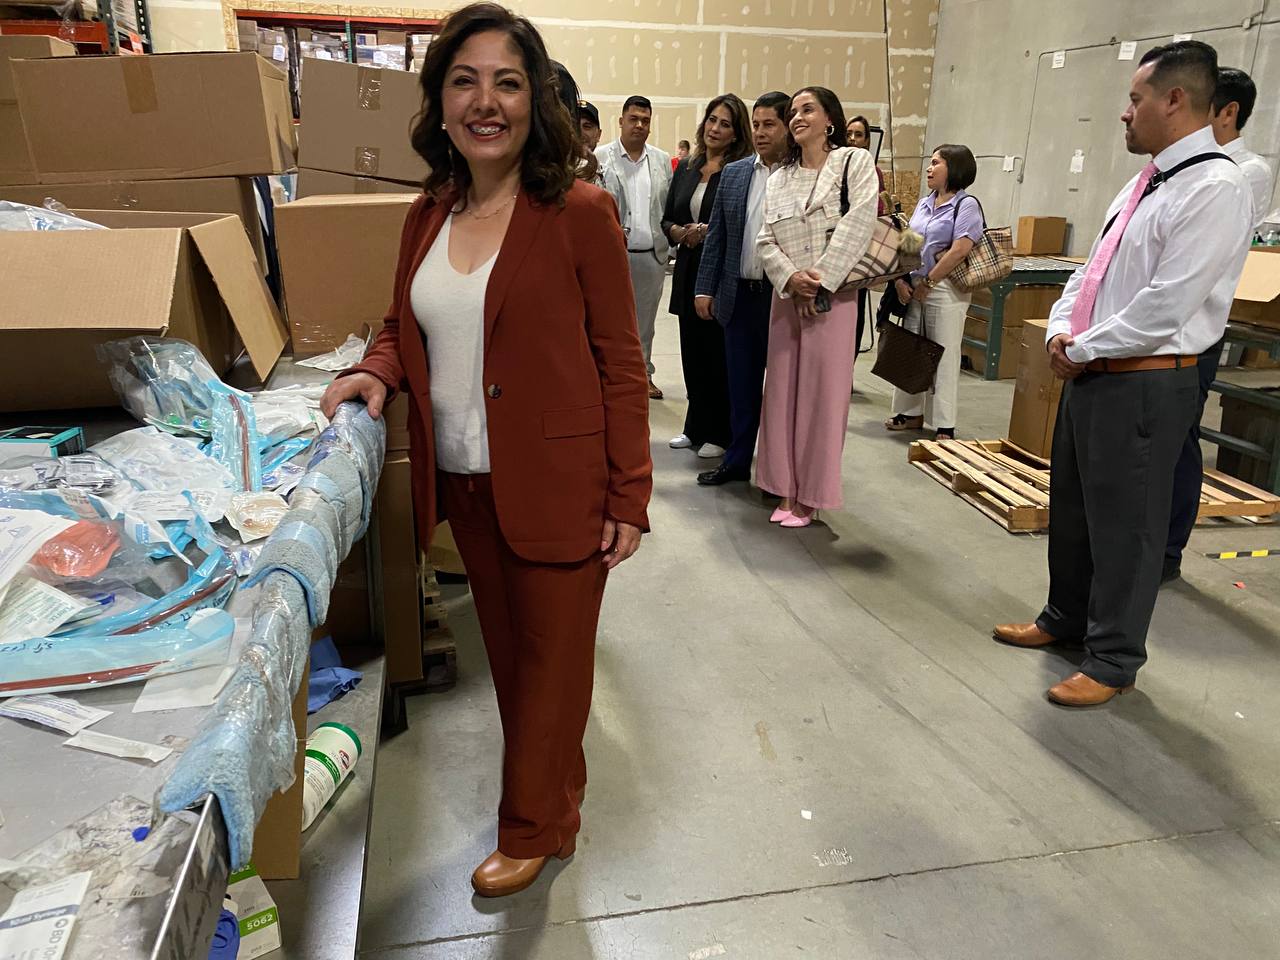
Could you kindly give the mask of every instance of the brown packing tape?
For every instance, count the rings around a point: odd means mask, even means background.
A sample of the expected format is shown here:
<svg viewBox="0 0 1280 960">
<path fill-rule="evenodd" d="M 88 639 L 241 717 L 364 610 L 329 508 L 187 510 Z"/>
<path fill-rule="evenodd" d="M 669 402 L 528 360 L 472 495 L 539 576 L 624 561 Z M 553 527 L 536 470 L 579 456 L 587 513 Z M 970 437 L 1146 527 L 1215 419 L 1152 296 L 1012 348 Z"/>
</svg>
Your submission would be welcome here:
<svg viewBox="0 0 1280 960">
<path fill-rule="evenodd" d="M 130 111 L 135 114 L 156 112 L 159 108 L 154 76 L 149 58 L 140 56 L 127 56 L 120 59 L 123 80 Z"/>
<path fill-rule="evenodd" d="M 354 169 L 359 175 L 374 176 L 378 174 L 381 149 L 377 147 L 367 146 L 356 147 L 354 154 Z"/>
<path fill-rule="evenodd" d="M 360 109 L 367 110 L 380 110 L 381 104 L 382 78 L 382 70 L 378 68 L 360 66 L 358 70 L 357 85 L 357 102 Z"/>
</svg>

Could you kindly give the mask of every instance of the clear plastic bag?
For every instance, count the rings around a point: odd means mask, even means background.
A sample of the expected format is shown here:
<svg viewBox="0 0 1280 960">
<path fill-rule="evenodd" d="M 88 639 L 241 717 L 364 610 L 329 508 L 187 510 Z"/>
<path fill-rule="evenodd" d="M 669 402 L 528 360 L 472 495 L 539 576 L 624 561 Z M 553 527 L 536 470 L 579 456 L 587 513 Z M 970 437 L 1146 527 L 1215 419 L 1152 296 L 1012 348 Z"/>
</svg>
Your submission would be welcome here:
<svg viewBox="0 0 1280 960">
<path fill-rule="evenodd" d="M 0 200 L 0 231 L 35 231 L 76 230 L 103 230 L 107 228 L 102 225 L 76 217 L 65 212 L 45 207 L 38 207 L 10 201 Z"/>
<path fill-rule="evenodd" d="M 179 339 L 142 336 L 110 342 L 97 347 L 98 359 L 109 367 L 109 378 L 124 407 L 140 421 L 169 429 L 176 429 L 204 436 L 209 436 L 213 397 L 211 384 L 222 382 L 197 347 Z"/>
</svg>

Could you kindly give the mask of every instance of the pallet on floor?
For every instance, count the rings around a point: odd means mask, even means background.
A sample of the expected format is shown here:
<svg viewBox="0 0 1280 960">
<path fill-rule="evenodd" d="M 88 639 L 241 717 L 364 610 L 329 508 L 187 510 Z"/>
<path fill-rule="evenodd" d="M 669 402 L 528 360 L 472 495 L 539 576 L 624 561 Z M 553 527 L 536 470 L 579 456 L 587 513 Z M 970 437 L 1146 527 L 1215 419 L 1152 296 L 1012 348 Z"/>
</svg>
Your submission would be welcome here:
<svg viewBox="0 0 1280 960">
<path fill-rule="evenodd" d="M 908 461 L 1014 534 L 1047 531 L 1049 515 L 1049 462 L 1005 440 L 923 440 L 910 444 Z M 1217 470 L 1205 468 L 1198 522 L 1222 518 L 1265 523 L 1280 516 L 1280 498 Z"/>
<path fill-rule="evenodd" d="M 908 452 L 908 461 L 1011 532 L 1035 532 L 1047 529 L 1049 505 L 1048 484 L 1048 462 L 1007 441 L 922 440 L 911 443 Z"/>
</svg>

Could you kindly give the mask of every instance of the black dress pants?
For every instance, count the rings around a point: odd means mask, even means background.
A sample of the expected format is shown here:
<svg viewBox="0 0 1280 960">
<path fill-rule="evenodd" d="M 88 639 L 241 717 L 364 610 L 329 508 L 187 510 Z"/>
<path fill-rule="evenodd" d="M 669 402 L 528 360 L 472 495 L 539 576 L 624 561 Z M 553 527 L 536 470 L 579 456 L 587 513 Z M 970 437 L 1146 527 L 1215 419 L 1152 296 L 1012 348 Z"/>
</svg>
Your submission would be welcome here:
<svg viewBox="0 0 1280 960">
<path fill-rule="evenodd" d="M 723 331 L 726 356 L 731 420 L 732 440 L 724 458 L 724 465 L 735 468 L 749 469 L 753 460 L 760 424 L 768 348 L 769 322 L 773 289 L 767 280 L 755 281 L 740 280 L 732 315 Z"/>
<path fill-rule="evenodd" d="M 727 449 L 731 443 L 730 414 L 724 332 L 717 319 L 704 320 L 698 317 L 691 305 L 683 306 L 678 315 L 682 366 L 688 399 L 687 411 L 683 432 L 693 443 L 694 449 L 708 442 Z"/>
<path fill-rule="evenodd" d="M 1146 659 L 1146 636 L 1158 591 L 1169 528 L 1175 465 L 1197 414 L 1199 389 L 1194 367 L 1121 373 L 1085 372 L 1064 386 L 1052 449 L 1049 550 L 1050 587 L 1048 601 L 1037 622 L 1041 629 L 1061 640 L 1081 640 L 1087 652 L 1080 671 L 1100 683 L 1117 687 L 1131 684 Z"/>
<path fill-rule="evenodd" d="M 1216 377 L 1224 344 L 1222 339 L 1199 357 L 1197 365 L 1199 384 L 1199 400 L 1195 420 L 1185 440 L 1175 469 L 1172 510 L 1169 533 L 1165 554 L 1165 566 L 1177 567 L 1180 563 L 1183 551 L 1189 539 L 1198 514 L 1203 476 L 1203 461 L 1200 443 L 1200 423 L 1211 386 Z"/>
</svg>

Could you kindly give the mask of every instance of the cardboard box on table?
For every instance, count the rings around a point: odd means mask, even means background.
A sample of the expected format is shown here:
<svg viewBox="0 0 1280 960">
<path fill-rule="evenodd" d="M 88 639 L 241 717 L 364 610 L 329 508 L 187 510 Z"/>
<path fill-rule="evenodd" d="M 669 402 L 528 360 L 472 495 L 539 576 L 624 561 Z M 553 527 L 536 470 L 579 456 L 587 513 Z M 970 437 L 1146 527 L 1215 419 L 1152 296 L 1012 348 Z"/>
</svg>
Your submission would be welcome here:
<svg viewBox="0 0 1280 960">
<path fill-rule="evenodd" d="M 252 180 L 246 177 L 220 177 L 216 178 L 161 180 L 123 180 L 97 183 L 29 184 L 17 186 L 0 186 L 0 200 L 11 200 L 37 206 L 42 205 L 46 198 L 52 198 L 72 209 L 101 210 L 132 210 L 233 215 L 240 219 L 260 264 L 266 270 L 266 249 Z"/>
<path fill-rule="evenodd" d="M 1004 299 L 1002 327 L 1001 357 L 998 367 L 998 378 L 1011 379 L 1017 375 L 1019 349 L 1022 339 L 1022 327 L 1028 318 L 1046 317 L 1060 296 L 1063 289 L 1061 285 L 1021 285 L 1010 291 Z M 985 317 L 966 316 L 965 335 L 984 341 L 989 340 L 989 322 Z M 980 372 L 985 369 L 986 350 L 962 344 L 962 356 L 968 357 L 973 370 Z M 989 308 L 993 305 L 992 292 L 988 287 L 973 291 L 971 303 Z"/>
<path fill-rule="evenodd" d="M 1230 320 L 1274 330 L 1280 330 L 1280 247 L 1254 247 L 1248 252 L 1229 315 Z"/>
<path fill-rule="evenodd" d="M 266 880 L 296 879 L 299 875 L 303 814 L 303 770 L 307 729 L 307 698 L 309 679 L 309 661 L 304 667 L 301 681 L 293 699 L 291 707 L 297 743 L 294 765 L 294 780 L 290 787 L 271 796 L 256 828 L 251 859 L 259 874 Z"/>
<path fill-rule="evenodd" d="M 301 122 L 299 136 L 299 166 L 307 169 L 404 182 L 412 186 L 422 184 L 429 168 L 410 144 L 410 129 L 421 107 L 422 94 L 417 75 L 401 69 L 389 69 L 345 63 L 307 60 L 301 78 Z"/>
<path fill-rule="evenodd" d="M 0 184 L 35 182 L 35 167 L 31 157 L 26 133 L 21 117 L 11 65 L 12 60 L 57 57 L 74 57 L 77 51 L 73 44 L 53 37 L 38 36 L 0 35 Z"/>
<path fill-rule="evenodd" d="M 286 73 L 254 53 L 229 52 L 62 58 L 14 61 L 12 71 L 38 183 L 200 178 L 285 173 L 295 166 L 295 142 Z"/>
<path fill-rule="evenodd" d="M 94 348 L 107 341 L 144 334 L 182 338 L 198 346 L 216 371 L 225 372 L 245 349 L 258 376 L 265 380 L 288 341 L 284 328 L 238 217 L 130 211 L 77 211 L 78 215 L 114 229 L 0 233 L 0 287 L 5 302 L 0 314 L 0 409 L 11 411 L 113 406 L 118 403 L 106 366 L 98 361 Z"/>
<path fill-rule="evenodd" d="M 396 181 L 381 180 L 373 177 L 363 177 L 302 168 L 298 172 L 296 198 L 299 199 L 315 196 L 342 196 L 376 194 L 402 194 L 416 192 L 415 187 Z"/>
<path fill-rule="evenodd" d="M 349 336 L 383 320 L 391 301 L 403 223 L 415 194 L 337 197 L 321 196 L 306 198 L 275 207 L 276 240 L 294 354 L 301 357 L 319 354 L 336 348 Z"/>
<path fill-rule="evenodd" d="M 1064 217 L 1048 217 L 1024 216 L 1019 218 L 1015 239 L 1014 253 L 1018 255 L 1054 255 L 1064 252 L 1067 221 Z"/>
<path fill-rule="evenodd" d="M 1045 344 L 1048 320 L 1027 319 L 1022 327 L 1023 334 L 1019 345 L 1017 375 L 1007 440 L 1036 455 L 1047 458 L 1051 455 L 1053 433 L 1064 382 L 1052 373 Z"/>
</svg>

